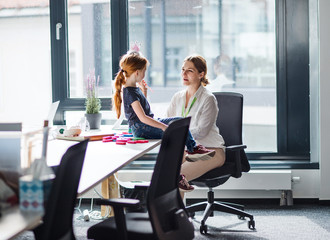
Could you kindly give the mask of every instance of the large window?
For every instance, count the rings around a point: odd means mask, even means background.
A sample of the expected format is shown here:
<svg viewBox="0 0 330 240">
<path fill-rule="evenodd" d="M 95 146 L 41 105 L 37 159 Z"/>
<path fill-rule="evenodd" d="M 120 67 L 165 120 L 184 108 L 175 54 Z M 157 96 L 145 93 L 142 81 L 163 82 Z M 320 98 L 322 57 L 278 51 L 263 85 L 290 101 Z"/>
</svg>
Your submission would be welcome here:
<svg viewBox="0 0 330 240">
<path fill-rule="evenodd" d="M 84 106 L 86 93 L 85 89 L 87 76 L 91 71 L 95 71 L 96 76 L 100 77 L 98 96 L 102 98 L 102 110 L 110 110 L 110 101 L 112 80 L 111 23 L 110 2 L 102 0 L 82 0 L 78 1 L 70 0 L 60 0 L 58 1 L 50 1 L 51 7 L 52 51 L 53 69 L 52 67 L 53 89 L 53 100 L 60 100 L 60 110 L 56 117 L 56 123 L 71 125 L 77 123 L 84 114 Z"/>
<path fill-rule="evenodd" d="M 97 0 L 80 0 L 78 4 L 71 4 L 68 8 L 68 30 L 69 68 L 69 98 L 81 98 L 86 96 L 85 89 L 85 81 L 83 81 L 89 73 L 89 71 L 95 69 L 95 73 L 100 76 L 100 80 L 99 97 L 109 97 L 111 94 L 111 47 L 111 37 L 110 33 L 111 29 L 110 24 L 110 6 L 109 2 Z"/>
<path fill-rule="evenodd" d="M 277 152 L 276 97 L 276 54 L 275 21 L 275 0 L 255 1 L 225 0 L 196 0 L 192 1 L 162 0 L 129 0 L 129 42 L 139 41 L 142 45 L 142 50 L 151 63 L 148 73 L 147 80 L 154 90 L 149 95 L 153 111 L 158 110 L 155 115 L 161 115 L 174 93 L 180 89 L 182 85 L 180 75 L 183 59 L 190 54 L 197 53 L 205 57 L 208 64 L 208 73 L 211 84 L 207 87 L 213 91 L 233 91 L 242 93 L 244 97 L 244 142 L 248 147 L 248 151 L 271 152 Z"/>
<path fill-rule="evenodd" d="M 308 160 L 310 148 L 309 123 L 309 41 L 308 0 L 188 0 L 100 0 L 70 1 L 60 0 L 61 4 L 51 5 L 51 21 L 53 38 L 56 30 L 54 26 L 59 22 L 63 23 L 63 38 L 59 41 L 52 41 L 53 77 L 53 100 L 64 100 L 57 118 L 63 124 L 71 111 L 83 111 L 83 78 L 93 65 L 102 80 L 102 109 L 111 112 L 111 82 L 118 68 L 118 60 L 128 49 L 129 45 L 137 41 L 141 44 L 143 53 L 151 63 L 146 76 L 146 80 L 153 90 L 149 95 L 153 110 L 157 116 L 162 117 L 173 94 L 182 88 L 180 73 L 182 62 L 187 55 L 195 53 L 200 54 L 206 58 L 208 65 L 208 76 L 211 82 L 208 88 L 213 91 L 230 91 L 239 92 L 244 95 L 244 117 L 243 136 L 250 159 L 299 160 Z"/>
</svg>

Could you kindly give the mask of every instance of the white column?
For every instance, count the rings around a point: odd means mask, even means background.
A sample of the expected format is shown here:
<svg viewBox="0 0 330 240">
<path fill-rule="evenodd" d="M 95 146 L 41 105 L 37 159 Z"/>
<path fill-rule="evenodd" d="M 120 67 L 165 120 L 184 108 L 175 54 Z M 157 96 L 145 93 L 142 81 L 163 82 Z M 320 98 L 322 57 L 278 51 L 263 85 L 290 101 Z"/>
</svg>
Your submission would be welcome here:
<svg viewBox="0 0 330 240">
<path fill-rule="evenodd" d="M 319 14 L 320 56 L 320 94 L 319 98 L 320 108 L 320 174 L 320 200 L 330 200 L 330 186 L 329 188 L 330 180 L 330 29 L 329 25 L 330 21 L 330 0 L 319 0 Z"/>
</svg>

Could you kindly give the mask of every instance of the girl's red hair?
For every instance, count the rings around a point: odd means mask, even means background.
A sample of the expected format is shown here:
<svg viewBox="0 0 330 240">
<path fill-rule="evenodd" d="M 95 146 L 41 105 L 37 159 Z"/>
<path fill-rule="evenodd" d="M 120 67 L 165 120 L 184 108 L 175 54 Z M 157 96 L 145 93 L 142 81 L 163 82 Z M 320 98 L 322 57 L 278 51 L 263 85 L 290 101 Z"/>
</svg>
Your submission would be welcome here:
<svg viewBox="0 0 330 240">
<path fill-rule="evenodd" d="M 115 92 L 113 98 L 113 105 L 115 110 L 117 114 L 117 118 L 119 118 L 121 114 L 122 95 L 121 97 L 122 85 L 126 84 L 126 78 L 130 77 L 135 71 L 144 69 L 148 65 L 148 61 L 143 55 L 138 52 L 134 51 L 130 52 L 129 52 L 121 57 L 121 59 L 119 63 L 120 69 L 115 78 L 115 82 L 114 86 L 115 88 Z"/>
</svg>

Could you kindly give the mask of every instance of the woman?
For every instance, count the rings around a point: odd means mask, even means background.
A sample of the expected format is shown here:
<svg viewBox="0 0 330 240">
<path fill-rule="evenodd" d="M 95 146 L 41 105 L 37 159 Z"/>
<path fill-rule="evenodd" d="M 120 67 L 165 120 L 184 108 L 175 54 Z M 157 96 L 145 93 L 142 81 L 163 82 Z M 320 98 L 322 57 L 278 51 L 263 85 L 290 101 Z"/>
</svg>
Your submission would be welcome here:
<svg viewBox="0 0 330 240">
<path fill-rule="evenodd" d="M 200 159 L 195 161 L 187 156 L 181 167 L 181 172 L 189 182 L 192 180 L 215 168 L 222 166 L 225 161 L 225 152 L 224 141 L 215 122 L 218 114 L 218 106 L 215 96 L 208 90 L 204 87 L 209 83 L 207 76 L 207 67 L 205 59 L 201 56 L 197 55 L 192 55 L 185 58 L 182 68 L 181 75 L 183 84 L 188 87 L 184 90 L 176 93 L 173 97 L 167 112 L 167 116 L 170 117 L 178 116 L 183 117 L 191 116 L 190 131 L 197 143 L 202 145 L 211 150 L 215 150 L 215 154 L 213 158 Z"/>
</svg>

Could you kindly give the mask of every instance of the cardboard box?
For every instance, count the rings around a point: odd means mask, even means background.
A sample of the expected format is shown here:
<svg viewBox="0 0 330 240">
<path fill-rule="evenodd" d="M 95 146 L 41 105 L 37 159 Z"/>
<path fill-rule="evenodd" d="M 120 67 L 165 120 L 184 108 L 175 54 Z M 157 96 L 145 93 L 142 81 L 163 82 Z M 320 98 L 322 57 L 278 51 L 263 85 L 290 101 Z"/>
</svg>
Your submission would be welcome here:
<svg viewBox="0 0 330 240">
<path fill-rule="evenodd" d="M 43 176 L 40 180 L 34 179 L 32 175 L 26 175 L 19 178 L 19 197 L 20 209 L 24 211 L 40 211 L 44 212 L 51 189 L 52 183 L 56 175 Z"/>
</svg>

